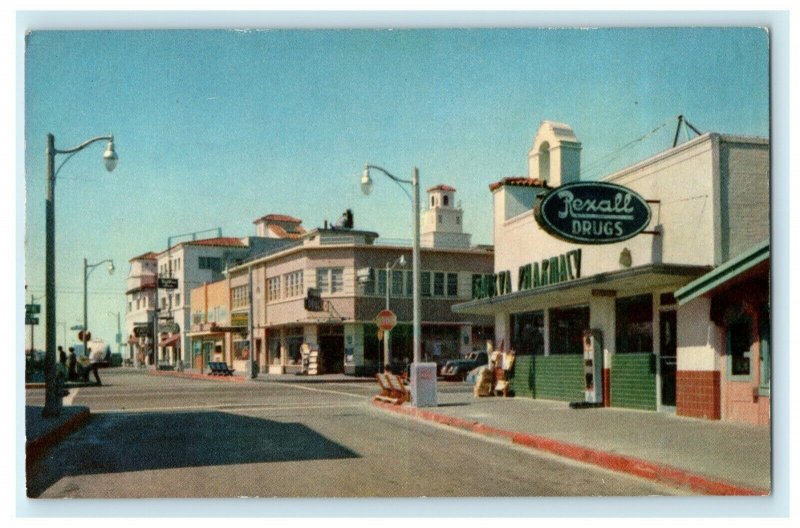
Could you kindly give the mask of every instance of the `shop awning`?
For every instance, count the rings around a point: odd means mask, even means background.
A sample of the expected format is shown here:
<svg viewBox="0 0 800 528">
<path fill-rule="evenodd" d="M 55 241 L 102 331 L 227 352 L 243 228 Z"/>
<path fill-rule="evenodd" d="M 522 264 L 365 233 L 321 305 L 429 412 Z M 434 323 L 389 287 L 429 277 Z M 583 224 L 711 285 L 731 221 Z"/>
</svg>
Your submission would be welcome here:
<svg viewBox="0 0 800 528">
<path fill-rule="evenodd" d="M 715 290 L 740 278 L 748 276 L 761 265 L 768 270 L 768 261 L 770 257 L 770 242 L 766 240 L 733 259 L 721 265 L 710 272 L 687 284 L 675 292 L 675 297 L 680 306 L 700 296 L 711 293 Z"/>
<path fill-rule="evenodd" d="M 177 334 L 170 337 L 163 339 L 159 342 L 159 347 L 167 347 L 174 346 L 179 342 L 180 338 L 180 334 Z"/>
<path fill-rule="evenodd" d="M 644 289 L 652 289 L 679 288 L 707 272 L 711 269 L 706 266 L 651 264 L 617 271 L 597 274 L 582 278 L 504 295 L 479 299 L 454 305 L 451 309 L 456 313 L 490 315 L 499 312 L 506 312 L 510 313 L 543 309 L 554 306 L 587 303 L 594 290 L 615 291 L 617 296 L 624 296 L 627 291 L 640 292 Z"/>
</svg>

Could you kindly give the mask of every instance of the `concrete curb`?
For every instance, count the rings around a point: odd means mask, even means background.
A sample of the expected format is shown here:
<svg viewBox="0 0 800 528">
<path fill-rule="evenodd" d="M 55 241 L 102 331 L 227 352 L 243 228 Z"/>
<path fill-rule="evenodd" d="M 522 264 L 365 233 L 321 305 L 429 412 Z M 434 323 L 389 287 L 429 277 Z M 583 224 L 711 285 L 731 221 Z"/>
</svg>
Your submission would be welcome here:
<svg viewBox="0 0 800 528">
<path fill-rule="evenodd" d="M 686 487 L 706 495 L 747 496 L 766 496 L 770 494 L 769 490 L 742 486 L 667 465 L 572 444 L 537 435 L 516 432 L 493 427 L 478 422 L 437 413 L 420 408 L 400 406 L 373 400 L 372 405 L 395 413 L 422 419 L 487 436 L 509 439 L 512 443 L 623 473 L 677 487 Z"/>
<path fill-rule="evenodd" d="M 214 376 L 207 374 L 189 373 L 170 371 L 159 371 L 151 370 L 147 373 L 151 375 L 173 377 L 211 381 L 218 381 L 241 382 L 250 381 L 249 379 L 239 376 Z"/>
<path fill-rule="evenodd" d="M 87 407 L 76 414 L 57 427 L 50 430 L 39 437 L 26 442 L 26 465 L 34 462 L 40 458 L 45 452 L 55 444 L 86 423 L 90 416 L 90 411 Z"/>
<path fill-rule="evenodd" d="M 300 376 L 290 379 L 274 379 L 263 377 L 252 379 L 241 376 L 212 376 L 208 374 L 191 373 L 170 371 L 160 371 L 150 370 L 146 373 L 150 375 L 178 377 L 188 379 L 196 379 L 209 381 L 222 380 L 220 381 L 243 382 L 282 383 L 352 383 L 356 382 L 369 383 L 375 383 L 375 378 L 331 379 L 316 379 L 312 377 Z"/>
</svg>

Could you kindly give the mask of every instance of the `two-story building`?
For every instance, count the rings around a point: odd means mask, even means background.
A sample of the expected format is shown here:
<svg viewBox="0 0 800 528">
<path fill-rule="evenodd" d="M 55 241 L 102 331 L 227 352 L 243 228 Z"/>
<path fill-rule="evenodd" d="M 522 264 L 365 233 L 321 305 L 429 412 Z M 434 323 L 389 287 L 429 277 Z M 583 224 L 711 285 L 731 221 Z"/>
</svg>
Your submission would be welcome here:
<svg viewBox="0 0 800 528">
<path fill-rule="evenodd" d="M 240 372 L 246 371 L 251 348 L 262 372 L 278 373 L 295 372 L 301 369 L 301 344 L 320 351 L 322 372 L 330 373 L 367 374 L 377 372 L 385 361 L 382 338 L 388 339 L 390 362 L 399 366 L 412 360 L 412 274 L 410 245 L 384 244 L 375 232 L 337 227 L 324 227 L 301 234 L 297 244 L 230 268 L 227 283 L 230 290 L 229 319 L 224 326 L 231 327 L 224 350 L 226 359 Z M 460 316 L 452 312 L 451 305 L 471 299 L 474 276 L 483 276 L 492 271 L 493 255 L 491 248 L 470 246 L 470 235 L 463 232 L 463 211 L 454 201 L 456 189 L 441 184 L 428 190 L 430 208 L 423 212 L 421 235 L 421 324 L 424 359 L 441 362 L 478 348 L 485 348 L 486 341 L 493 339 L 492 318 L 484 316 Z M 387 306 L 387 290 L 389 294 L 389 307 L 397 316 L 398 324 L 387 336 L 379 332 L 375 320 L 378 313 Z M 192 350 L 201 353 L 207 328 L 198 326 Z M 191 317 L 199 322 L 207 318 L 207 312 L 197 311 Z M 406 265 L 397 264 L 402 255 Z"/>
<path fill-rule="evenodd" d="M 495 318 L 496 343 L 517 353 L 513 389 L 521 396 L 583 402 L 587 389 L 601 386 L 603 405 L 670 412 L 687 416 L 769 423 L 769 360 L 764 336 L 768 336 L 769 305 L 768 244 L 770 229 L 769 196 L 769 143 L 766 139 L 707 133 L 601 179 L 605 183 L 621 185 L 620 201 L 577 200 L 571 190 L 558 194 L 563 185 L 579 181 L 581 145 L 569 125 L 545 121 L 541 124 L 528 155 L 528 176 L 504 178 L 489 186 L 494 204 L 494 275 L 477 286 L 475 299 L 453 307 L 458 315 L 486 315 Z M 627 211 L 627 190 L 638 194 L 649 209 L 647 226 L 632 238 L 598 244 L 598 236 L 618 227 L 607 219 Z M 551 195 L 560 200 L 562 218 L 571 218 L 584 241 L 558 236 L 541 218 L 541 204 Z M 735 276 L 733 271 L 713 273 L 715 269 L 750 271 L 754 254 L 757 276 L 731 294 L 717 283 Z M 600 348 L 598 379 L 587 376 L 584 345 Z M 746 265 L 735 265 L 743 257 Z"/>
</svg>

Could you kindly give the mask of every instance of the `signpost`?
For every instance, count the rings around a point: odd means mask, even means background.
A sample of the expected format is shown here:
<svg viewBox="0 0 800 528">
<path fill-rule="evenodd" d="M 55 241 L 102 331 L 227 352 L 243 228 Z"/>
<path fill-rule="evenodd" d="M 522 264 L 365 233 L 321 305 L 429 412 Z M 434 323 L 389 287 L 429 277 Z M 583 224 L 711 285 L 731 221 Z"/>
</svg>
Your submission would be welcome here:
<svg viewBox="0 0 800 528">
<path fill-rule="evenodd" d="M 382 330 L 386 331 L 390 331 L 396 326 L 397 322 L 397 317 L 391 310 L 385 309 L 378 313 L 375 321 L 377 326 Z"/>
</svg>

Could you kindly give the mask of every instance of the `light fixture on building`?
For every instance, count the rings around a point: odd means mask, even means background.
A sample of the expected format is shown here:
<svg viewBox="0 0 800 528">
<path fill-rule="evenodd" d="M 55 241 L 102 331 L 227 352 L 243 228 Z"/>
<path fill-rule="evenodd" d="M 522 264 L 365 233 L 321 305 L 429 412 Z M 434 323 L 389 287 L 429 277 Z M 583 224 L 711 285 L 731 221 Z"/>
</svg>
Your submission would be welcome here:
<svg viewBox="0 0 800 528">
<path fill-rule="evenodd" d="M 630 251 L 626 246 L 620 253 L 619 261 L 620 265 L 627 268 L 632 266 L 632 256 Z"/>
</svg>

